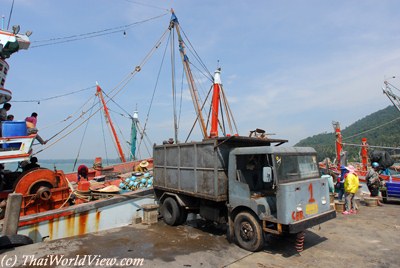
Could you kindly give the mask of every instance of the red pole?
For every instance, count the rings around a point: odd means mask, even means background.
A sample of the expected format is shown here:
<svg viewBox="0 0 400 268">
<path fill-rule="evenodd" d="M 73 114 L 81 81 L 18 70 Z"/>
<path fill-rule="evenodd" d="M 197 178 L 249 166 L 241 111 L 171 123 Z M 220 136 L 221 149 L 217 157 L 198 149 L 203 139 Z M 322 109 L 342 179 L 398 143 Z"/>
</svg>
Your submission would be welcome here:
<svg viewBox="0 0 400 268">
<path fill-rule="evenodd" d="M 214 79 L 213 89 L 212 106 L 211 125 L 210 136 L 211 138 L 216 137 L 218 137 L 218 114 L 219 110 L 220 94 L 220 86 L 221 82 L 220 75 L 220 69 L 215 70 Z"/>
<path fill-rule="evenodd" d="M 367 138 L 362 138 L 362 145 L 361 152 L 362 166 L 362 170 L 367 171 L 368 154 L 367 146 L 368 146 L 367 142 Z"/>
<path fill-rule="evenodd" d="M 97 85 L 97 93 L 103 105 L 104 112 L 107 120 L 111 129 L 112 133 L 114 137 L 118 152 L 120 156 L 120 158 L 122 162 L 126 162 L 126 160 L 122 149 L 116 132 L 110 117 L 108 109 L 105 101 L 104 100 L 102 93 L 102 91 L 99 85 Z"/>
</svg>

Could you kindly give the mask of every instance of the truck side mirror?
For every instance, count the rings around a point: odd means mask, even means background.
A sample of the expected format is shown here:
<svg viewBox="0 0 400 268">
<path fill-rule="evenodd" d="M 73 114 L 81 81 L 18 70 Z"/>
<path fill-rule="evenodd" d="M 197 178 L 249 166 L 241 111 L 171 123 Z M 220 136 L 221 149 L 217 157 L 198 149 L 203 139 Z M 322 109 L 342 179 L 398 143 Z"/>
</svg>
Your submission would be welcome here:
<svg viewBox="0 0 400 268">
<path fill-rule="evenodd" d="M 263 182 L 267 183 L 272 182 L 272 168 L 270 167 L 263 167 Z"/>
</svg>

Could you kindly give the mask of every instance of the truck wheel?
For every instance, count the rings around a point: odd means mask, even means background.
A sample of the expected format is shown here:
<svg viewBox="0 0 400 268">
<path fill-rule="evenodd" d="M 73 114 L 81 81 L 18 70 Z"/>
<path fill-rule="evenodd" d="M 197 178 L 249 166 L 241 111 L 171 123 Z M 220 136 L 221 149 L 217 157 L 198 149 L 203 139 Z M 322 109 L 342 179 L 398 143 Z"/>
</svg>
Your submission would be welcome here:
<svg viewBox="0 0 400 268">
<path fill-rule="evenodd" d="M 30 237 L 23 235 L 16 234 L 12 235 L 0 236 L 0 249 L 6 249 L 31 244 L 34 242 L 33 241 Z"/>
<path fill-rule="evenodd" d="M 260 250 L 263 247 L 264 243 L 263 233 L 259 222 L 255 219 L 253 215 L 247 212 L 241 212 L 235 217 L 234 224 L 234 231 L 236 240 L 239 246 L 249 251 L 255 252 Z"/>
<path fill-rule="evenodd" d="M 167 197 L 164 201 L 161 208 L 161 214 L 163 217 L 164 222 L 169 225 L 174 226 L 180 224 L 179 222 L 181 215 L 181 211 L 177 203 L 174 198 L 170 197 Z"/>
<path fill-rule="evenodd" d="M 387 191 L 385 190 L 383 191 L 381 191 L 382 199 L 383 203 L 387 203 L 388 199 L 387 201 Z"/>
<path fill-rule="evenodd" d="M 186 222 L 188 214 L 187 210 L 182 207 L 180 207 L 180 216 L 178 221 L 178 225 L 184 224 Z"/>
</svg>

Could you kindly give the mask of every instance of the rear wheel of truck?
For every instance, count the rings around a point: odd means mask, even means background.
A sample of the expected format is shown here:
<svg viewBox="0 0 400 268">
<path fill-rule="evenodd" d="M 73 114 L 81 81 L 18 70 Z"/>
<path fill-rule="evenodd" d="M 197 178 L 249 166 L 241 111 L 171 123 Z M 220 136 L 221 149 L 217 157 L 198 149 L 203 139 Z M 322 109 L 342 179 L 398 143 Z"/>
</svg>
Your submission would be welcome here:
<svg viewBox="0 0 400 268">
<path fill-rule="evenodd" d="M 234 224 L 234 231 L 236 240 L 239 246 L 249 251 L 255 252 L 261 250 L 264 244 L 263 232 L 259 223 L 256 219 L 251 213 L 245 212 L 241 212 L 235 217 Z"/>
<path fill-rule="evenodd" d="M 172 226 L 179 225 L 182 216 L 181 215 L 181 210 L 174 198 L 170 197 L 167 197 L 164 201 L 161 207 L 161 214 L 165 223 Z"/>
</svg>

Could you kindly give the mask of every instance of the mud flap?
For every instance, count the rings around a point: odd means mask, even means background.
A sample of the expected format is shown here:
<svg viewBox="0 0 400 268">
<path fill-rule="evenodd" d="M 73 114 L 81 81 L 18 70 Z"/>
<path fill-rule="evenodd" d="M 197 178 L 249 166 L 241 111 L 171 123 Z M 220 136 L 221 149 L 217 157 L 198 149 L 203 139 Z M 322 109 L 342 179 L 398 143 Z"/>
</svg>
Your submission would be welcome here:
<svg viewBox="0 0 400 268">
<path fill-rule="evenodd" d="M 234 241 L 234 223 L 232 219 L 230 212 L 228 215 L 228 222 L 227 235 L 227 239 L 229 243 L 233 243 Z"/>
</svg>

